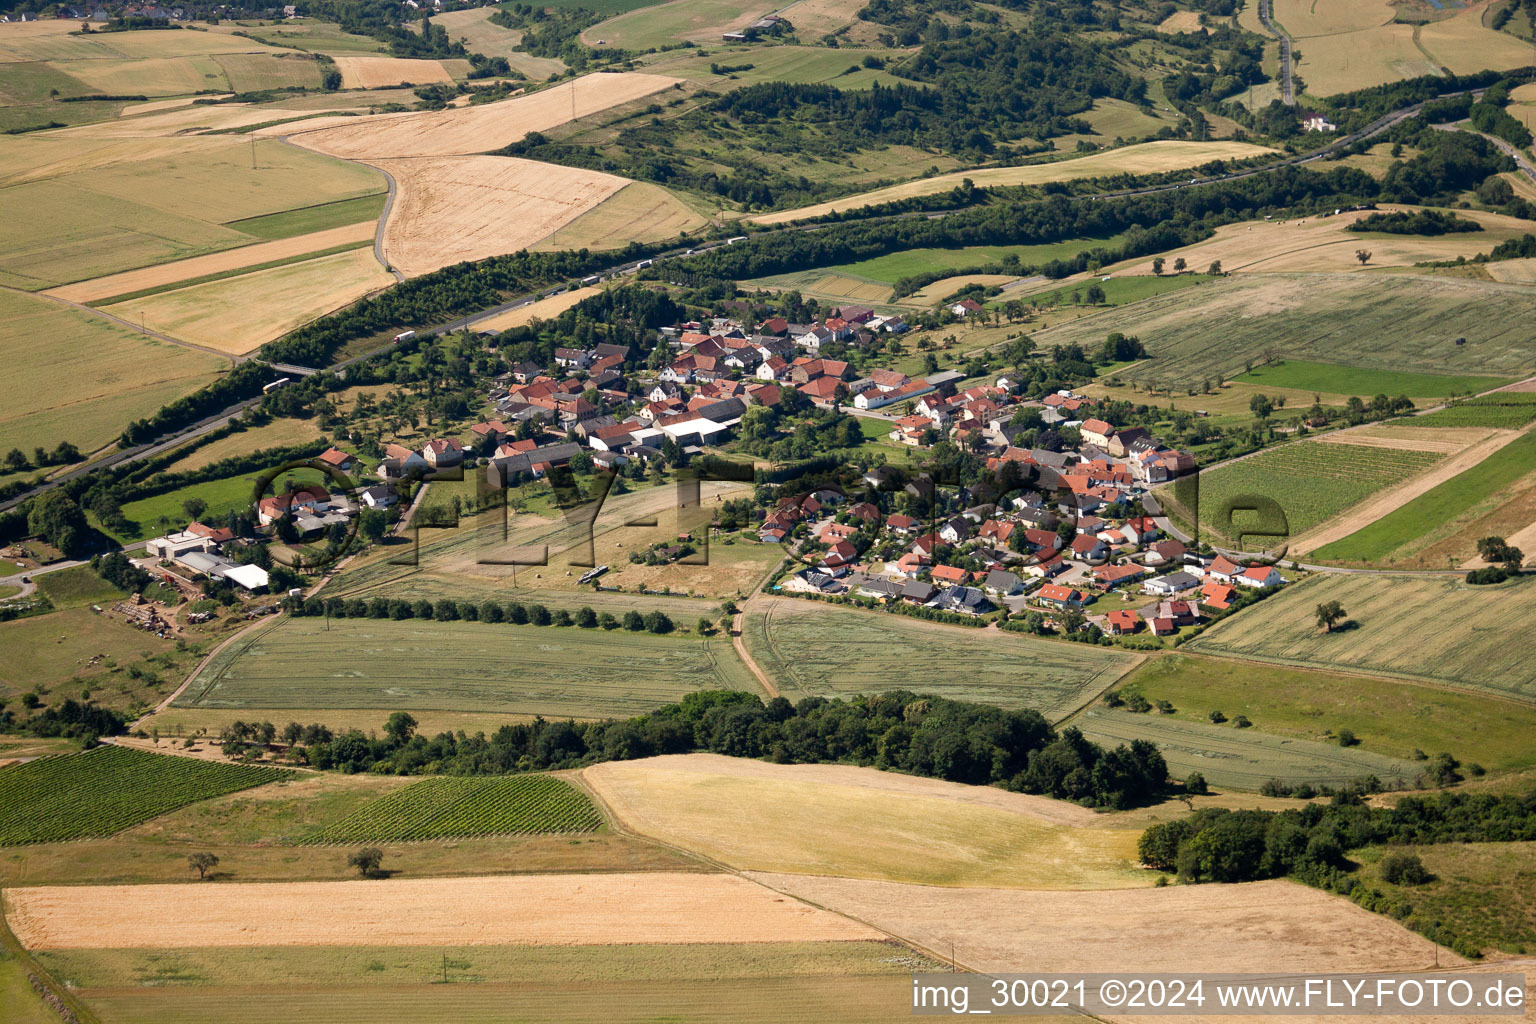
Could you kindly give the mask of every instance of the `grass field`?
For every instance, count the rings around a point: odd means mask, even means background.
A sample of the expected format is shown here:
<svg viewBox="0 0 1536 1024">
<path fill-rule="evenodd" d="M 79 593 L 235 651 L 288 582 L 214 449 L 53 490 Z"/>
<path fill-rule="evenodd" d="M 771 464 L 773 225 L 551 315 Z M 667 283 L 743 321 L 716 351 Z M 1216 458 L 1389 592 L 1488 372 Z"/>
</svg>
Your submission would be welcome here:
<svg viewBox="0 0 1536 1024">
<path fill-rule="evenodd" d="M 247 950 L 169 949 L 165 951 L 90 950 L 44 953 L 41 958 L 55 976 L 69 978 L 104 1024 L 229 1024 L 252 1019 L 296 1020 L 315 1015 L 342 1022 L 385 1019 L 406 1024 L 436 1024 L 446 1019 L 484 1024 L 515 1019 L 565 1024 L 647 1024 L 659 1018 L 679 1024 L 714 1024 L 726 1004 L 737 1024 L 879 1024 L 907 1011 L 912 970 L 941 970 L 941 965 L 895 943 L 868 941 L 591 946 L 454 946 L 445 959 L 442 947 L 266 947 Z"/>
<path fill-rule="evenodd" d="M 306 838 L 305 842 L 317 844 L 434 840 L 480 836 L 549 833 L 576 834 L 594 831 L 603 824 L 602 816 L 587 796 L 563 780 L 544 775 L 519 775 L 502 778 L 435 778 L 415 783 L 377 800 Z"/>
<path fill-rule="evenodd" d="M 0 358 L 9 371 L 0 387 L 0 449 L 52 447 L 67 439 L 88 453 L 112 441 L 131 420 L 149 415 L 165 404 L 211 382 L 227 363 L 218 357 L 152 340 L 100 319 L 45 299 L 0 289 Z"/>
<path fill-rule="evenodd" d="M 309 442 L 319 442 L 322 432 L 317 422 L 312 419 L 280 418 L 258 427 L 253 427 L 201 446 L 167 467 L 168 472 L 185 472 L 198 469 L 229 457 L 267 448 L 292 446 Z"/>
<path fill-rule="evenodd" d="M 1490 390 L 1510 382 L 1507 378 L 1467 375 L 1459 376 L 1360 368 L 1327 363 L 1292 360 L 1281 360 L 1274 364 L 1261 366 L 1234 379 L 1238 382 L 1252 384 L 1261 388 L 1269 386 L 1340 395 L 1355 395 L 1369 398 L 1377 394 L 1406 395 L 1416 398 L 1441 398 Z M 1477 425 L 1500 426 L 1505 424 L 1481 424 L 1425 423 L 1424 425 Z M 1417 424 L 1418 418 L 1407 421 Z"/>
<path fill-rule="evenodd" d="M 1200 523 L 1225 539 L 1241 543 L 1243 530 L 1261 537 L 1260 546 L 1273 547 L 1281 535 L 1297 536 L 1329 520 L 1360 501 L 1432 468 L 1444 456 L 1435 452 L 1392 449 L 1306 440 L 1279 446 L 1201 473 L 1198 479 Z M 1284 510 L 1285 530 L 1276 529 L 1280 523 L 1244 510 L 1252 506 L 1245 501 L 1253 496 L 1270 498 Z"/>
<path fill-rule="evenodd" d="M 0 643 L 9 652 L 0 667 L 0 698 L 14 705 L 15 696 L 35 689 L 44 693 L 44 701 L 51 705 L 66 699 L 81 699 L 84 690 L 101 705 L 125 709 L 158 699 L 171 692 L 191 666 L 175 652 L 174 643 L 81 607 L 0 623 Z M 139 667 L 141 675 L 136 678 L 126 673 L 129 667 Z M 169 657 L 174 668 L 163 663 Z"/>
<path fill-rule="evenodd" d="M 1203 380 L 1229 379 L 1248 371 L 1244 361 L 1261 362 L 1266 354 L 1375 370 L 1523 378 L 1536 366 L 1536 348 L 1524 328 L 1530 289 L 1479 281 L 1382 275 L 1372 277 L 1367 289 L 1356 274 L 1234 276 L 1214 285 L 1167 294 L 1041 331 L 1035 340 L 1043 346 L 1076 342 L 1088 347 L 1100 344 L 1106 334 L 1117 331 L 1138 335 L 1154 357 L 1128 377 L 1177 387 L 1198 386 Z"/>
<path fill-rule="evenodd" d="M 62 609 L 83 607 L 91 604 L 112 603 L 122 599 L 128 595 L 100 577 L 87 565 L 40 574 L 34 577 L 38 588 L 56 608 Z"/>
<path fill-rule="evenodd" d="M 386 195 L 382 192 L 376 194 L 294 209 L 289 211 L 230 222 L 227 226 L 256 237 L 271 240 L 309 234 L 352 224 L 376 220 L 382 211 Z"/>
<path fill-rule="evenodd" d="M 600 39 L 605 46 L 640 51 L 675 43 L 683 39 L 718 42 L 721 33 L 740 29 L 771 11 L 771 6 L 762 4 L 745 6 L 732 0 L 672 0 L 664 3 L 621 14 L 584 31 L 581 38 L 586 45 L 595 46 Z"/>
<path fill-rule="evenodd" d="M 1348 563 L 1392 564 L 1396 553 L 1401 551 L 1406 555 L 1419 540 L 1442 530 L 1502 491 L 1512 483 L 1536 471 L 1536 431 L 1528 431 L 1479 463 L 1350 535 L 1319 548 L 1311 554 L 1318 559 Z"/>
<path fill-rule="evenodd" d="M 902 689 L 1013 708 L 1032 708 L 1055 720 L 1080 706 L 1135 663 L 1125 653 L 958 627 L 937 625 L 897 615 L 849 610 L 815 603 L 783 599 L 765 601 L 746 616 L 742 636 L 753 658 L 793 701 L 808 695 L 834 696 Z"/>
<path fill-rule="evenodd" d="M 231 90 L 239 93 L 288 88 L 319 88 L 321 84 L 321 66 L 317 61 L 289 56 L 263 53 L 259 54 L 227 54 L 214 59 L 225 74 Z"/>
<path fill-rule="evenodd" d="M 1033 290 L 1027 286 L 1021 287 L 1018 292 L 999 297 L 1004 301 L 1015 296 L 1032 301 L 1038 299 L 1042 305 L 1066 306 L 1084 301 L 1087 285 L 1096 281 L 1104 293 L 1103 306 L 1110 307 L 1139 302 L 1145 299 L 1210 283 L 1213 279 L 1204 273 L 1186 273 L 1177 275 L 1109 277 L 1106 281 L 1097 275 L 1087 275 L 1071 284 L 1044 291 Z"/>
<path fill-rule="evenodd" d="M 1169 765 L 1170 776 L 1180 778 L 1199 771 L 1215 787 L 1256 793 L 1271 778 L 1294 784 L 1339 785 L 1373 774 L 1391 787 L 1411 787 L 1420 771 L 1416 763 L 1355 748 L 1344 748 L 1314 740 L 1297 739 L 1261 732 L 1257 729 L 1237 730 L 1229 724 L 1217 726 L 1204 721 L 1177 720 L 1161 715 L 1093 708 L 1074 721 L 1088 738 L 1110 747 L 1141 739 L 1155 743 Z"/>
<path fill-rule="evenodd" d="M 565 64 L 557 58 L 539 57 L 516 49 L 523 39 L 523 32 L 493 24 L 489 19 L 495 12 L 495 8 L 471 8 L 438 14 L 433 20 L 433 24 L 442 27 L 453 40 L 463 39 L 470 51 L 493 57 L 500 56 L 507 60 L 510 66 L 535 81 L 541 81 L 565 70 Z M 607 13 L 602 4 L 587 4 L 587 8 Z"/>
<path fill-rule="evenodd" d="M 1536 951 L 1536 874 L 1529 869 L 1536 854 L 1536 842 L 1510 842 L 1502 843 L 1452 843 L 1386 848 L 1370 847 L 1354 853 L 1363 866 L 1355 872 L 1356 877 L 1394 895 L 1402 896 L 1413 910 L 1403 923 L 1417 930 L 1428 931 L 1436 925 L 1448 925 L 1454 933 L 1477 948 L 1521 955 Z M 1380 879 L 1380 858 L 1388 852 L 1416 853 L 1435 880 L 1423 885 L 1403 888 Z"/>
<path fill-rule="evenodd" d="M 126 319 L 141 319 L 148 327 L 177 338 L 234 355 L 244 354 L 302 325 L 394 283 L 394 278 L 377 262 L 371 248 L 355 248 L 335 254 L 163 292 L 104 307 L 108 311 Z"/>
<path fill-rule="evenodd" d="M 639 715 L 698 689 L 757 690 L 755 683 L 735 657 L 727 640 L 655 636 L 628 632 L 483 623 L 375 620 L 332 620 L 302 618 L 281 621 L 228 647 L 201 672 L 177 703 L 182 706 L 239 708 L 346 708 L 475 710 L 590 718 Z"/>
<path fill-rule="evenodd" d="M 1301 667 L 1362 671 L 1420 680 L 1527 701 L 1536 701 L 1536 674 L 1528 642 L 1536 633 L 1536 577 L 1494 586 L 1472 586 L 1455 579 L 1402 575 L 1316 575 L 1265 601 L 1261 615 L 1241 615 L 1221 623 L 1191 642 L 1193 651 Z M 1354 625 L 1324 634 L 1313 619 L 1317 603 L 1338 599 Z M 1425 638 L 1433 638 L 1436 654 L 1432 662 L 1423 658 Z"/>
<path fill-rule="evenodd" d="M 967 178 L 979 187 L 1031 185 L 1124 174 L 1149 174 L 1191 167 L 1215 160 L 1235 160 L 1261 155 L 1271 150 L 1248 143 L 1157 141 L 1054 162 L 1013 167 L 972 170 L 926 178 L 809 207 L 752 217 L 754 223 L 777 224 L 824 215 L 835 210 L 846 211 L 897 200 L 936 194 L 956 188 Z"/>
<path fill-rule="evenodd" d="M 383 182 L 377 172 L 268 140 L 256 142 L 254 169 L 250 142 L 238 137 L 107 139 L 80 136 L 29 138 L 17 155 L 31 161 L 30 171 L 20 166 L 8 179 L 28 178 L 6 190 L 19 213 L 0 246 L 0 282 L 27 289 L 39 289 L 218 251 L 250 243 L 254 237 L 284 237 L 271 232 L 259 236 L 222 223 L 280 213 L 290 209 L 377 194 Z M 203 117 L 206 107 L 151 117 Z M 300 234 L 319 229 L 296 221 L 287 233 Z M 190 205 L 183 200 L 188 194 L 211 197 L 208 203 Z M 366 211 L 358 210 L 351 222 L 367 219 Z"/>
<path fill-rule="evenodd" d="M 1148 661 L 1125 678 L 1123 686 L 1152 700 L 1167 700 L 1177 709 L 1172 716 L 1144 716 L 1154 733 L 1160 721 L 1207 723 L 1210 711 L 1221 710 L 1229 720 L 1243 713 L 1253 722 L 1253 732 L 1320 742 L 1333 742 L 1340 729 L 1350 729 L 1360 740 L 1359 750 L 1407 761 L 1417 750 L 1432 754 L 1447 750 L 1465 762 L 1477 762 L 1492 771 L 1516 771 L 1536 765 L 1536 751 L 1527 740 L 1536 728 L 1536 710 L 1478 695 L 1375 677 L 1346 675 L 1183 654 L 1169 654 Z M 1223 729 L 1245 737 L 1249 734 L 1226 725 Z"/>
<path fill-rule="evenodd" d="M 0 769 L 0 846 L 109 836 L 162 813 L 193 802 L 287 778 L 292 773 L 271 767 L 226 765 L 146 753 L 118 747 L 107 747 L 75 755 L 40 759 Z"/>
<path fill-rule="evenodd" d="M 1135 830 L 1091 827 L 1091 813 L 1070 825 L 1033 814 L 1032 799 L 955 784 L 918 780 L 884 777 L 878 770 L 825 766 L 762 765 L 709 755 L 690 755 L 601 764 L 585 770 L 583 776 L 628 828 L 742 869 L 904 881 L 935 885 L 979 885 L 1047 889 L 1123 888 L 1151 884 L 1152 877 L 1136 868 Z"/>
</svg>

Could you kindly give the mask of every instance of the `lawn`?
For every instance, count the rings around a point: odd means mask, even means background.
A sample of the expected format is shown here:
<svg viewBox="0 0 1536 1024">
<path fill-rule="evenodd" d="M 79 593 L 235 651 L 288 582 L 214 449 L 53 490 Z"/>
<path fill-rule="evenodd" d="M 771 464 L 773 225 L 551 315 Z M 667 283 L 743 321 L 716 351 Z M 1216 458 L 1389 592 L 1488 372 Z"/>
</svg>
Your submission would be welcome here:
<svg viewBox="0 0 1536 1024">
<path fill-rule="evenodd" d="M 1154 358 L 1144 363 L 1135 379 L 1177 387 L 1198 387 L 1202 381 L 1233 379 L 1271 355 L 1373 370 L 1463 376 L 1521 377 L 1536 367 L 1536 345 L 1528 330 L 1530 291 L 1526 288 L 1467 279 L 1375 274 L 1367 282 L 1357 274 L 1240 274 L 1208 286 L 1162 295 L 1039 332 L 1035 339 L 1042 347 L 1077 342 L 1086 348 L 1100 344 L 1105 335 L 1116 331 L 1139 336 Z"/>
<path fill-rule="evenodd" d="M 1508 383 L 1509 379 L 1482 376 L 1417 373 L 1380 369 L 1366 369 L 1335 364 L 1297 360 L 1281 360 L 1271 365 L 1261 366 L 1236 378 L 1238 382 L 1254 384 L 1259 387 L 1278 387 L 1341 395 L 1357 395 L 1368 399 L 1376 394 L 1403 395 L 1418 398 L 1441 398 L 1490 390 Z"/>
<path fill-rule="evenodd" d="M 1154 713 L 1143 714 L 1095 707 L 1073 721 L 1088 739 L 1110 747 L 1140 739 L 1155 743 L 1168 764 L 1171 777 L 1182 779 L 1192 772 L 1200 772 L 1213 787 L 1254 792 L 1272 778 L 1293 784 L 1341 785 L 1373 774 L 1389 786 L 1412 786 L 1420 770 L 1415 762 L 1385 756 L 1358 748 L 1341 748 L 1336 745 L 1260 732 L 1256 729 L 1237 729 L 1229 723 L 1218 726 L 1205 721 L 1182 720 Z"/>
<path fill-rule="evenodd" d="M 0 845 L 15 845 L 109 836 L 162 813 L 193 802 L 287 778 L 293 773 L 267 766 L 227 765 L 187 758 L 158 755 L 122 747 L 110 746 L 72 755 L 40 759 L 0 768 Z"/>
<path fill-rule="evenodd" d="M 1260 609 L 1226 619 L 1190 643 L 1189 650 L 1283 665 L 1385 674 L 1390 677 L 1421 680 L 1536 703 L 1536 577 L 1493 586 L 1472 586 L 1455 579 L 1390 574 L 1358 575 L 1326 574 L 1307 579 L 1266 600 Z M 1334 599 L 1344 605 L 1350 624 L 1325 634 L 1315 625 L 1315 606 Z M 1425 659 L 1425 643 L 1433 641 L 1434 658 Z"/>
<path fill-rule="evenodd" d="M 1300 535 L 1377 492 L 1422 473 L 1443 458 L 1442 454 L 1305 440 L 1278 446 L 1201 473 L 1197 479 L 1200 522 L 1219 536 L 1243 544 L 1245 536 L 1258 539 L 1259 546 L 1272 548 L 1280 537 Z M 1283 519 L 1245 511 L 1253 498 L 1268 498 L 1283 510 Z"/>
<path fill-rule="evenodd" d="M 211 382 L 228 362 L 210 354 L 192 351 L 148 338 L 98 318 L 41 298 L 6 290 L 0 293 L 0 360 L 8 370 L 0 389 L 0 450 L 50 448 L 67 439 L 88 453 L 114 441 L 129 421 L 151 415 L 162 406 Z"/>
<path fill-rule="evenodd" d="M 639 715 L 700 689 L 759 690 L 752 678 L 735 657 L 727 639 L 653 635 L 625 631 L 454 621 L 301 618 L 283 619 L 232 644 L 211 661 L 176 702 L 178 706 L 238 708 L 427 710 L 441 709 L 591 718 Z"/>
<path fill-rule="evenodd" d="M 130 529 L 117 538 L 121 541 L 151 537 L 164 530 L 184 526 L 191 521 L 183 506 L 188 499 L 198 498 L 207 504 L 202 516 L 205 521 L 218 523 L 223 521 L 229 511 L 250 508 L 260 496 L 256 492 L 264 473 L 257 472 L 190 484 L 170 491 L 126 503 L 122 507 L 122 513 L 129 523 L 137 525 L 137 530 Z M 313 482 L 324 483 L 331 479 L 317 470 L 299 469 L 286 474 L 267 491 L 274 494 L 289 479 L 302 483 Z"/>
<path fill-rule="evenodd" d="M 1536 709 L 1470 694 L 1370 676 L 1347 675 L 1184 654 L 1167 654 L 1151 659 L 1127 676 L 1122 687 L 1154 701 L 1167 700 L 1176 708 L 1171 720 L 1206 723 L 1210 712 L 1219 710 L 1230 720 L 1246 714 L 1256 732 L 1330 743 L 1343 728 L 1359 737 L 1359 749 L 1401 759 L 1412 759 L 1416 750 L 1431 754 L 1448 751 L 1464 762 L 1476 762 L 1493 771 L 1513 771 L 1536 766 L 1536 749 L 1529 741 L 1536 732 Z"/>
<path fill-rule="evenodd" d="M 752 657 L 792 701 L 814 695 L 832 697 L 899 689 L 1014 708 L 1031 708 L 1058 720 L 1084 704 L 1136 663 L 1135 658 L 1122 652 L 1001 633 L 929 623 L 895 614 L 859 611 L 804 601 L 774 599 L 754 608 L 746 618 L 743 638 Z"/>
<path fill-rule="evenodd" d="M 1479 464 L 1444 482 L 1349 536 L 1320 548 L 1311 555 L 1321 561 L 1378 564 L 1391 561 L 1392 554 L 1442 525 L 1455 520 L 1523 476 L 1536 471 L 1536 432 L 1528 432 L 1496 452 Z"/>
<path fill-rule="evenodd" d="M 57 609 L 77 608 L 93 604 L 110 604 L 129 596 L 105 580 L 87 565 L 39 574 L 34 577 L 39 589 Z"/>
</svg>

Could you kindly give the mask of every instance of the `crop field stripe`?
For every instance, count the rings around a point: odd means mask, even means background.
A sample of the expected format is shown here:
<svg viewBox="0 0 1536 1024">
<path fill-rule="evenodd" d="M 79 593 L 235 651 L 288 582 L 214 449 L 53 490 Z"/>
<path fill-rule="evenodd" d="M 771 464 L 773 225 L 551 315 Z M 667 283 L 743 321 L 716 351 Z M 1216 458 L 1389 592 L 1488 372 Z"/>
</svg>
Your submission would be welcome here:
<svg viewBox="0 0 1536 1024">
<path fill-rule="evenodd" d="M 1428 531 L 1455 518 L 1506 485 L 1536 470 L 1536 428 L 1511 442 L 1478 465 L 1442 483 L 1354 534 L 1312 552 L 1315 559 L 1377 562 Z"/>
<path fill-rule="evenodd" d="M 1276 499 L 1285 511 L 1291 536 L 1295 536 L 1327 520 L 1378 491 L 1422 473 L 1444 457 L 1441 453 L 1323 443 L 1312 440 L 1288 443 L 1218 467 L 1199 475 L 1201 522 L 1214 527 L 1223 502 L 1248 494 L 1266 495 Z"/>
<path fill-rule="evenodd" d="M 116 746 L 108 746 L 79 754 L 40 759 L 0 769 L 0 846 L 109 836 L 168 811 L 202 800 L 293 777 L 293 771 L 260 765 L 232 765 L 154 754 Z"/>
<path fill-rule="evenodd" d="M 325 845 L 366 841 L 395 842 L 499 835 L 588 833 L 603 825 L 603 817 L 586 794 L 560 779 L 541 774 L 493 778 L 434 778 L 414 784 L 373 802 L 301 841 L 304 845 Z"/>
</svg>

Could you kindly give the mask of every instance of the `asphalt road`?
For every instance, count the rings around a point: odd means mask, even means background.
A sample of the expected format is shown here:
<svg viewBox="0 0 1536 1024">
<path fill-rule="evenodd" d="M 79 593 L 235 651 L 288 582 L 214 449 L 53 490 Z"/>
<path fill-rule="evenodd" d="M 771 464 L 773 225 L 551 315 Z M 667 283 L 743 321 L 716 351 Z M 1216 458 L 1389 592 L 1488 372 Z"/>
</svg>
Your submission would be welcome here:
<svg viewBox="0 0 1536 1024">
<path fill-rule="evenodd" d="M 1282 82 L 1282 102 L 1288 106 L 1295 106 L 1293 79 L 1292 41 L 1288 35 L 1276 25 L 1272 19 L 1272 8 L 1273 0 L 1259 0 L 1258 15 L 1260 22 L 1268 31 L 1277 37 L 1280 43 L 1280 63 Z"/>
</svg>

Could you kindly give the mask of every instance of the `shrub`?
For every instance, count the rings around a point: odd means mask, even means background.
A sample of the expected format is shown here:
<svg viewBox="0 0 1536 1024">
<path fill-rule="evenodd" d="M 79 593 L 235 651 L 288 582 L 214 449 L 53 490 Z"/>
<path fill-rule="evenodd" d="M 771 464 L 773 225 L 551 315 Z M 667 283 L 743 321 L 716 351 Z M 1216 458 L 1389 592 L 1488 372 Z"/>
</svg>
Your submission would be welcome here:
<svg viewBox="0 0 1536 1024">
<path fill-rule="evenodd" d="M 1418 854 L 1402 853 L 1387 853 L 1379 863 L 1378 872 L 1383 881 L 1396 885 L 1409 886 L 1421 885 L 1433 880 L 1433 876 L 1425 868 Z"/>
</svg>

